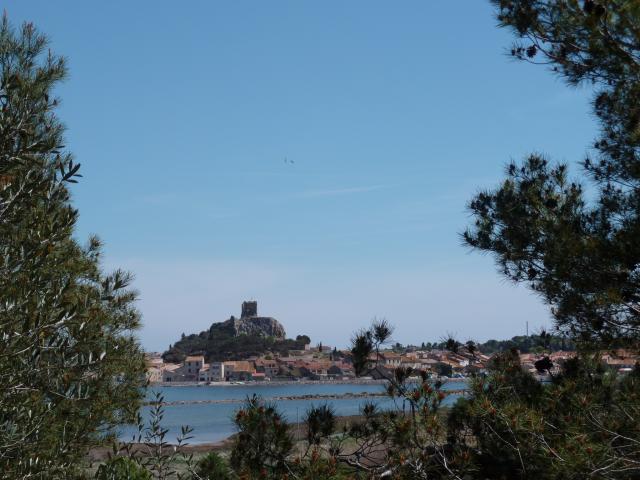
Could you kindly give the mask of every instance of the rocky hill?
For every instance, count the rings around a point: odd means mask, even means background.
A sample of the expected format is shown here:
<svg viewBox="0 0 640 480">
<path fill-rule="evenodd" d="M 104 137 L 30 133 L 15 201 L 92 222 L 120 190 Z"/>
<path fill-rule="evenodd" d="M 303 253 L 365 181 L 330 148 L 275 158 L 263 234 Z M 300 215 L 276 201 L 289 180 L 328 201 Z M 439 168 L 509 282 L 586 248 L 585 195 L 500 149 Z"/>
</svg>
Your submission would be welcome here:
<svg viewBox="0 0 640 480">
<path fill-rule="evenodd" d="M 187 355 L 204 354 L 206 361 L 238 360 L 271 352 L 287 356 L 289 350 L 302 350 L 310 341 L 309 337 L 303 335 L 292 339 L 286 339 L 286 333 L 282 324 L 276 318 L 257 316 L 257 302 L 244 302 L 240 319 L 232 316 L 226 321 L 213 323 L 209 329 L 196 334 L 184 335 L 163 354 L 164 360 L 168 362 L 180 362 Z"/>
<path fill-rule="evenodd" d="M 247 335 L 254 335 L 266 337 L 272 337 L 276 339 L 283 340 L 286 338 L 285 328 L 275 319 L 271 317 L 256 317 L 243 318 L 237 319 L 233 317 L 222 323 L 230 325 L 234 332 L 234 336 Z"/>
</svg>

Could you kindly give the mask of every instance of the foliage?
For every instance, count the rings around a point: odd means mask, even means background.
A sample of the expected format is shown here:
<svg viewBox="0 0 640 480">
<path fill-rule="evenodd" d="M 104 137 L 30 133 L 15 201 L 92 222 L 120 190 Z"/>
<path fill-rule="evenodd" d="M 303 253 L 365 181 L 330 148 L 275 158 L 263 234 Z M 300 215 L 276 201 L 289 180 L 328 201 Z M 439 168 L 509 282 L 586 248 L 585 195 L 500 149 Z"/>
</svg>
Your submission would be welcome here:
<svg viewBox="0 0 640 480">
<path fill-rule="evenodd" d="M 562 336 L 552 335 L 542 331 L 540 334 L 525 336 L 515 336 L 508 340 L 489 340 L 476 346 L 479 351 L 485 354 L 491 354 L 497 352 L 504 352 L 512 349 L 516 349 L 522 353 L 540 353 L 546 351 L 568 351 L 575 350 L 576 346 L 574 342 Z"/>
<path fill-rule="evenodd" d="M 351 340 L 351 355 L 356 375 L 364 375 L 370 372 L 380 360 L 381 356 L 381 348 L 390 338 L 393 330 L 390 324 L 384 319 L 374 319 L 370 328 L 357 332 Z"/>
<path fill-rule="evenodd" d="M 242 360 L 252 356 L 259 356 L 268 352 L 286 356 L 290 350 L 303 350 L 305 345 L 309 342 L 309 337 L 300 334 L 295 340 L 291 339 L 280 340 L 275 338 L 256 335 L 243 335 L 235 336 L 233 329 L 224 322 L 212 324 L 210 329 L 196 334 L 185 335 L 163 354 L 163 359 L 167 362 L 180 363 L 187 355 L 200 354 L 205 355 L 207 361 Z"/>
<path fill-rule="evenodd" d="M 90 238 L 87 247 L 80 246 L 73 237 L 78 214 L 71 204 L 69 186 L 79 180 L 79 166 L 64 145 L 63 126 L 54 113 L 59 101 L 54 95 L 53 89 L 66 75 L 66 61 L 50 52 L 47 39 L 28 23 L 15 32 L 4 15 L 0 25 L 0 339 L 0 469 L 6 477 L 71 478 L 80 458 L 114 426 L 132 420 L 141 398 L 144 381 L 143 353 L 132 333 L 139 325 L 139 314 L 133 306 L 136 295 L 129 287 L 132 277 L 122 270 L 106 276 L 99 266 L 101 244 L 97 238 Z"/>
<path fill-rule="evenodd" d="M 453 368 L 451 365 L 444 363 L 439 363 L 434 366 L 435 371 L 439 376 L 450 377 L 453 375 Z"/>
<path fill-rule="evenodd" d="M 152 476 L 150 472 L 133 460 L 127 457 L 115 457 L 110 459 L 99 467 L 94 478 L 97 480 L 120 480 L 124 479 L 131 480 L 152 480 Z"/>
<path fill-rule="evenodd" d="M 541 155 L 532 154 L 520 165 L 511 162 L 506 169 L 507 177 L 496 190 L 480 192 L 468 205 L 476 221 L 463 235 L 468 246 L 493 254 L 501 271 L 510 281 L 526 283 L 551 306 L 557 329 L 576 343 L 581 356 L 564 364 L 562 375 L 554 376 L 551 384 L 543 386 L 521 369 L 517 356 L 506 351 L 493 362 L 490 377 L 475 381 L 471 398 L 458 404 L 450 418 L 449 441 L 468 454 L 479 478 L 550 478 L 555 479 L 592 478 L 613 479 L 636 478 L 640 475 L 638 413 L 638 371 L 621 378 L 601 367 L 597 352 L 608 347 L 626 345 L 637 350 L 640 330 L 640 166 L 640 8 L 638 2 L 627 0 L 578 1 L 572 0 L 493 0 L 500 24 L 513 30 L 518 39 L 510 51 L 514 58 L 548 65 L 570 85 L 591 84 L 594 92 L 593 110 L 600 126 L 600 134 L 582 165 L 585 182 L 571 181 L 567 164 L 554 165 Z M 546 357 L 536 363 L 537 370 L 550 372 L 551 362 Z"/>
<path fill-rule="evenodd" d="M 388 378 L 387 393 L 396 406 L 384 411 L 374 404 L 364 404 L 361 418 L 339 428 L 333 413 L 327 406 L 314 407 L 305 416 L 306 432 L 301 450 L 290 448 L 290 436 L 284 441 L 276 439 L 274 425 L 281 429 L 281 415 L 274 409 L 260 409 L 261 402 L 255 399 L 236 417 L 243 419 L 238 428 L 245 436 L 238 438 L 233 456 L 240 459 L 249 454 L 253 468 L 237 471 L 256 475 L 251 478 L 296 478 L 352 478 L 361 473 L 367 478 L 496 479 L 539 478 L 563 480 L 588 478 L 605 479 L 636 479 L 640 462 L 640 425 L 637 421 L 640 411 L 640 366 L 629 375 L 621 376 L 603 366 L 598 355 L 585 355 L 565 361 L 560 372 L 551 376 L 551 382 L 544 385 L 521 367 L 517 350 L 511 349 L 494 356 L 488 365 L 489 376 L 474 377 L 470 385 L 470 391 L 448 410 L 441 407 L 447 393 L 442 383 L 429 381 L 425 372 L 398 367 Z M 373 328 L 356 335 L 353 340 L 354 350 L 371 340 L 371 350 L 359 352 L 367 358 L 368 373 L 379 368 L 376 360 L 370 360 L 375 351 L 385 343 L 385 335 L 377 336 Z M 278 470 L 272 468 L 274 461 L 265 454 L 275 447 L 281 453 L 277 456 Z M 417 372 L 422 381 L 409 380 Z"/>
<path fill-rule="evenodd" d="M 362 474 L 369 478 L 391 477 L 398 478 L 444 478 L 451 473 L 454 465 L 465 468 L 465 459 L 451 458 L 444 453 L 442 442 L 446 432 L 441 406 L 446 396 L 441 383 L 428 381 L 425 371 L 420 373 L 423 381 L 416 383 L 409 381 L 411 371 L 399 367 L 389 379 L 388 396 L 403 408 L 384 410 L 369 402 L 361 407 L 362 418 L 342 425 L 340 430 L 333 410 L 326 405 L 311 407 L 305 416 L 306 434 L 301 440 L 302 445 L 294 450 L 291 431 L 275 407 L 267 404 L 257 397 L 249 398 L 243 408 L 236 413 L 235 421 L 239 432 L 235 442 L 230 463 L 239 475 L 246 475 L 250 478 L 274 478 L 323 479 L 356 478 Z M 355 363 L 368 366 L 361 373 L 377 369 L 377 360 L 371 358 L 390 337 L 392 329 L 386 321 L 375 321 L 370 329 L 358 333 L 353 340 L 354 348 L 366 361 L 354 356 Z"/>
<path fill-rule="evenodd" d="M 192 455 L 184 453 L 183 449 L 191 438 L 192 429 L 187 426 L 183 426 L 175 444 L 170 444 L 167 440 L 168 430 L 162 426 L 164 415 L 164 397 L 160 392 L 154 391 L 150 407 L 148 425 L 143 422 L 142 415 L 138 412 L 138 433 L 133 437 L 131 442 L 120 445 L 116 442 L 114 446 L 114 453 L 118 456 L 129 459 L 136 462 L 147 471 L 151 473 L 154 479 L 161 480 L 169 479 L 186 480 L 196 476 Z M 186 465 L 187 473 L 182 475 L 175 470 L 178 459 Z"/>
<path fill-rule="evenodd" d="M 264 475 L 268 474 L 281 475 L 286 473 L 288 469 L 286 459 L 292 453 L 293 441 L 288 425 L 274 405 L 265 402 L 259 397 L 255 395 L 246 399 L 244 407 L 237 411 L 234 420 L 238 433 L 235 440 L 230 461 L 232 466 L 236 471 L 253 475 Z"/>
<path fill-rule="evenodd" d="M 328 405 L 320 405 L 322 406 L 310 408 L 307 412 L 305 421 L 307 428 L 307 442 L 311 445 L 319 445 L 323 439 L 328 438 L 334 431 L 336 422 L 334 409 Z"/>
<path fill-rule="evenodd" d="M 479 343 L 469 340 L 463 343 L 458 343 L 457 348 L 462 348 L 472 355 L 480 353 L 489 355 L 498 352 L 506 351 L 514 348 L 518 350 L 522 353 L 540 353 L 546 351 L 571 351 L 576 349 L 576 344 L 568 337 L 564 335 L 555 335 L 549 332 L 542 331 L 536 334 L 514 336 L 510 339 L 506 340 L 500 340 L 490 339 L 483 343 Z M 397 343 L 393 349 L 399 353 L 418 350 L 450 350 L 451 345 L 446 344 L 451 339 L 446 339 L 439 342 L 423 342 L 420 347 L 414 346 L 398 347 Z"/>
<path fill-rule="evenodd" d="M 449 417 L 448 437 L 458 451 L 467 452 L 474 466 L 477 478 L 533 478 L 566 479 L 598 478 L 605 479 L 626 479 L 637 478 L 639 461 L 640 429 L 638 424 L 640 389 L 640 371 L 619 379 L 613 372 L 598 368 L 592 359 L 580 358 L 570 361 L 550 385 L 543 385 L 520 367 L 517 356 L 505 352 L 493 366 L 492 374 L 487 378 L 478 378 L 473 382 L 471 396 L 455 405 Z"/>
<path fill-rule="evenodd" d="M 235 477 L 226 462 L 221 456 L 214 452 L 210 452 L 204 457 L 198 461 L 194 477 L 199 480 L 233 480 Z"/>
<path fill-rule="evenodd" d="M 593 111 L 600 125 L 600 135 L 582 165 L 590 188 L 569 178 L 567 164 L 554 165 L 541 155 L 532 154 L 520 165 L 511 162 L 506 169 L 507 177 L 497 190 L 481 192 L 468 204 L 476 222 L 464 235 L 465 242 L 474 248 L 493 253 L 502 274 L 516 282 L 525 282 L 552 306 L 557 327 L 584 342 L 605 345 L 623 341 L 636 343 L 640 329 L 640 241 L 640 156 L 640 8 L 634 0 L 575 1 L 521 0 L 494 0 L 499 23 L 513 30 L 518 38 L 511 51 L 514 57 L 534 63 L 546 63 L 571 86 L 589 82 L 594 90 Z"/>
</svg>

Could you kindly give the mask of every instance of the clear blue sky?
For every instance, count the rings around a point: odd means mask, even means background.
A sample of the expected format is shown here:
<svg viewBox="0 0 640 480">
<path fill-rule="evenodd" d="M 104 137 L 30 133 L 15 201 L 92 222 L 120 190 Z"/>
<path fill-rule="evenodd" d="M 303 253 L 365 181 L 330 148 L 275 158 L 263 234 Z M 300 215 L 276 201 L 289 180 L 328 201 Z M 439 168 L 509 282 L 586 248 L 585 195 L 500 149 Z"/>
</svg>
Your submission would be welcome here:
<svg viewBox="0 0 640 480">
<path fill-rule="evenodd" d="M 243 299 L 258 299 L 260 313 L 277 317 L 292 337 L 303 332 L 326 344 L 344 346 L 355 329 L 367 325 L 373 317 L 385 317 L 396 325 L 395 340 L 405 343 L 437 340 L 450 331 L 463 339 L 504 338 L 523 333 L 526 320 L 533 328 L 549 323 L 548 308 L 525 289 L 509 285 L 496 273 L 492 259 L 462 248 L 458 235 L 470 221 L 464 205 L 478 188 L 497 185 L 505 163 L 535 150 L 571 164 L 581 159 L 595 133 L 586 91 L 570 90 L 543 68 L 512 62 L 504 53 L 511 39 L 509 32 L 497 29 L 488 2 L 482 1 L 218 1 L 115 1 L 103 2 L 10 0 L 3 5 L 14 23 L 30 20 L 51 37 L 53 49 L 69 58 L 70 77 L 58 91 L 63 101 L 59 114 L 68 127 L 68 145 L 81 163 L 84 177 L 73 193 L 81 214 L 78 237 L 96 233 L 106 242 L 105 267 L 125 267 L 136 274 L 145 326 L 139 334 L 146 349 L 161 350 L 183 333 L 197 332 L 238 312 Z"/>
</svg>

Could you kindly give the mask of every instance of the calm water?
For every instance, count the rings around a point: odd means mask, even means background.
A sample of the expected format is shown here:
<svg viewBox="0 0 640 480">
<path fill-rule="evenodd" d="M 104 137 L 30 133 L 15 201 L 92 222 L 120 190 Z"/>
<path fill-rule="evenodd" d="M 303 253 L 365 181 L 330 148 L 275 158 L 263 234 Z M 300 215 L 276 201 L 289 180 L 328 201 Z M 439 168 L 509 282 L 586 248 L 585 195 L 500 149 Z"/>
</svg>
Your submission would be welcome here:
<svg viewBox="0 0 640 480">
<path fill-rule="evenodd" d="M 183 425 L 192 427 L 194 438 L 188 442 L 193 444 L 219 441 L 235 433 L 232 418 L 246 397 L 255 394 L 267 399 L 274 397 L 308 395 L 319 395 L 370 392 L 382 392 L 384 387 L 380 385 L 342 384 L 295 384 L 281 385 L 259 384 L 256 385 L 155 387 L 151 390 L 161 392 L 166 402 L 186 400 L 237 400 L 233 403 L 215 404 L 193 404 L 166 406 L 162 425 L 169 430 L 167 437 L 168 442 L 174 442 Z M 360 406 L 367 401 L 372 401 L 383 407 L 392 405 L 392 401 L 384 396 L 371 398 L 316 400 L 282 400 L 276 402 L 279 409 L 290 423 L 302 418 L 311 405 L 318 405 L 326 403 L 332 405 L 337 415 L 358 415 Z M 129 441 L 138 430 L 131 426 L 122 430 L 119 435 L 122 440 Z M 466 385 L 461 382 L 452 382 L 444 385 L 444 389 L 462 389 Z M 453 404 L 458 396 L 451 395 L 445 400 L 445 404 Z M 148 418 L 149 407 L 144 407 L 143 417 Z M 150 392 L 149 399 L 154 398 Z"/>
</svg>

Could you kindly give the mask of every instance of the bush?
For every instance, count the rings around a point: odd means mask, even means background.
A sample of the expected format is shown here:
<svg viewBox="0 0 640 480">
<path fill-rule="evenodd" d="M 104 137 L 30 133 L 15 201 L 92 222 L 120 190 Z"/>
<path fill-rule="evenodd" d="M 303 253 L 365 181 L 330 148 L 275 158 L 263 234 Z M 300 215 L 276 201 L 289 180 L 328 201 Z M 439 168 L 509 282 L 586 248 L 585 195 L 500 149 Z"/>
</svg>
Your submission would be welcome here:
<svg viewBox="0 0 640 480">
<path fill-rule="evenodd" d="M 99 467 L 96 473 L 95 478 L 98 480 L 152 480 L 152 474 L 129 457 L 114 457 Z"/>
<path fill-rule="evenodd" d="M 210 452 L 198 462 L 196 469 L 196 478 L 200 477 L 203 480 L 233 480 L 235 477 L 226 462 L 221 456 L 214 452 Z"/>
<path fill-rule="evenodd" d="M 255 395 L 247 398 L 243 407 L 236 414 L 234 421 L 238 432 L 231 456 L 231 464 L 236 472 L 255 476 L 260 475 L 265 476 L 268 471 L 277 477 L 287 472 L 287 459 L 293 449 L 293 439 L 289 430 L 289 426 L 275 406 Z"/>
</svg>

